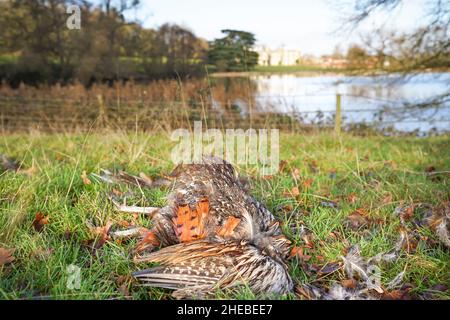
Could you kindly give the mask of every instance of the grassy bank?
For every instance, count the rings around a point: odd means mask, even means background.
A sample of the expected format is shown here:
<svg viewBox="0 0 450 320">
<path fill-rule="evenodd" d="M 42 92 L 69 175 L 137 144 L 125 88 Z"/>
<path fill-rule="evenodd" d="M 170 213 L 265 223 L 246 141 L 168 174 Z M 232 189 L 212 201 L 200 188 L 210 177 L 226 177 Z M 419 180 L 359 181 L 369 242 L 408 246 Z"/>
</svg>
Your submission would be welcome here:
<svg viewBox="0 0 450 320">
<path fill-rule="evenodd" d="M 415 227 L 414 220 L 419 219 L 425 204 L 436 207 L 450 200 L 450 140 L 448 136 L 424 138 L 400 137 L 357 137 L 346 135 L 339 139 L 324 134 L 303 135 L 281 135 L 281 155 L 283 170 L 273 177 L 258 178 L 255 168 L 240 168 L 240 173 L 252 176 L 254 192 L 283 223 L 284 230 L 293 241 L 296 251 L 290 262 L 291 273 L 299 284 L 309 284 L 326 289 L 349 280 L 342 267 L 342 258 L 350 246 L 358 244 L 364 259 L 389 250 L 397 243 L 400 233 L 407 232 L 408 244 L 401 247 L 396 262 L 381 265 L 381 285 L 384 289 L 399 273 L 404 272 L 399 286 L 409 284 L 409 294 L 415 296 L 428 294 L 435 298 L 450 298 L 450 291 L 444 287 L 450 283 L 449 252 L 439 241 L 433 230 L 426 226 Z M 101 227 L 112 221 L 113 228 L 133 224 L 151 226 L 149 219 L 141 216 L 116 213 L 106 197 L 110 187 L 95 180 L 89 173 L 98 173 L 100 168 L 123 169 L 135 175 L 142 171 L 153 179 L 169 173 L 173 166 L 170 162 L 171 142 L 163 135 L 112 133 L 77 135 L 46 135 L 38 133 L 31 135 L 5 135 L 0 137 L 0 152 L 21 161 L 24 170 L 17 172 L 8 171 L 0 174 L 0 248 L 14 249 L 12 262 L 0 266 L 0 298 L 5 299 L 19 298 L 96 299 L 123 298 L 146 299 L 169 298 L 169 292 L 157 289 L 148 290 L 136 285 L 129 276 L 131 272 L 143 267 L 130 262 L 130 252 L 136 241 L 123 242 L 108 240 L 94 252 L 87 246 L 96 233 L 92 226 Z M 128 199 L 129 204 L 159 206 L 164 204 L 165 189 L 135 190 L 135 197 Z M 68 289 L 67 284 L 70 279 L 69 264 L 81 267 L 81 289 Z M 408 208 L 410 215 L 402 228 L 398 212 L 399 207 Z M 251 294 L 242 291 L 236 297 L 251 298 Z M 38 212 L 49 220 L 35 221 Z M 81 177 L 85 170 L 90 183 Z M 126 192 L 126 187 L 118 186 L 119 191 Z M 301 294 L 287 298 L 305 298 Z"/>
<path fill-rule="evenodd" d="M 256 66 L 254 71 L 262 73 L 285 73 L 308 72 L 331 72 L 338 73 L 345 72 L 347 69 L 342 69 L 325 67 L 319 66 L 297 65 L 291 66 Z"/>
<path fill-rule="evenodd" d="M 294 74 L 300 76 L 316 76 L 326 74 L 343 74 L 348 73 L 352 70 L 344 69 L 333 68 L 318 66 L 292 65 L 293 66 L 259 66 L 259 65 L 250 71 L 242 72 L 217 72 L 209 74 L 213 77 L 245 77 L 253 75 L 287 74 Z"/>
</svg>

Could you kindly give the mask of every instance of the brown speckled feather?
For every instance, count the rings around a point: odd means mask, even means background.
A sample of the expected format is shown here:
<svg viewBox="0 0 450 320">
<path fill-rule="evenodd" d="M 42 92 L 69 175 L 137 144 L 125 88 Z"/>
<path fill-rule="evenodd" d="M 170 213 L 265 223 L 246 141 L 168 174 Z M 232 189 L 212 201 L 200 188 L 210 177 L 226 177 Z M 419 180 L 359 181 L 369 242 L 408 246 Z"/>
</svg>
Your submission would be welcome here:
<svg viewBox="0 0 450 320">
<path fill-rule="evenodd" d="M 242 285 L 249 287 L 254 293 L 270 293 L 285 294 L 291 292 L 293 283 L 284 265 L 267 255 L 259 248 L 245 241 L 235 241 L 217 242 L 206 240 L 193 241 L 195 242 L 179 244 L 162 249 L 149 255 L 147 261 L 161 264 L 160 266 L 137 272 L 132 274 L 147 286 L 153 286 L 176 290 L 173 295 L 178 298 L 191 297 L 203 297 L 213 295 L 216 291 L 230 289 Z"/>
</svg>

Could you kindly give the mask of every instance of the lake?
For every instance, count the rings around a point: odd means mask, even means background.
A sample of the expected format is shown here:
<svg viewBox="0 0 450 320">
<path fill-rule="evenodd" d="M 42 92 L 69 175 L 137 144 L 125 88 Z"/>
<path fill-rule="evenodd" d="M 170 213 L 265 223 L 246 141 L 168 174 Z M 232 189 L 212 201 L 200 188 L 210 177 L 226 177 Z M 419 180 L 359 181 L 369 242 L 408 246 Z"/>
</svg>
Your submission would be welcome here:
<svg viewBox="0 0 450 320">
<path fill-rule="evenodd" d="M 249 99 L 235 98 L 233 104 L 239 108 L 243 114 L 248 113 L 250 109 L 254 112 L 277 112 L 291 115 L 300 119 L 306 123 L 333 124 L 336 105 L 336 94 L 341 94 L 343 124 L 360 123 L 370 124 L 383 128 L 391 127 L 396 130 L 410 132 L 416 130 L 423 133 L 432 130 L 440 132 L 448 130 L 450 122 L 450 99 L 441 104 L 427 108 L 419 108 L 414 106 L 421 103 L 425 103 L 438 96 L 450 91 L 450 73 L 423 73 L 405 77 L 398 74 L 394 74 L 379 76 L 354 76 L 334 75 L 304 76 L 293 74 L 259 75 L 251 75 L 248 79 L 227 77 L 224 85 L 240 81 L 242 87 L 248 87 L 248 93 L 253 96 L 250 103 Z M 215 103 L 220 107 L 220 102 Z"/>
</svg>

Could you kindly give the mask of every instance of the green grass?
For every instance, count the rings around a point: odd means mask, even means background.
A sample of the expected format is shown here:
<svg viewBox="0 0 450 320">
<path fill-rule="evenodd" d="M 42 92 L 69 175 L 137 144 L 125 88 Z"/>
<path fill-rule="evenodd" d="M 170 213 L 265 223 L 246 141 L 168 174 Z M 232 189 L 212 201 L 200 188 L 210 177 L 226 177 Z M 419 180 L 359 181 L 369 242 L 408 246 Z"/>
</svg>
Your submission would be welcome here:
<svg viewBox="0 0 450 320">
<path fill-rule="evenodd" d="M 10 54 L 2 54 L 4 55 L 0 55 L 0 64 L 9 64 L 16 63 L 18 61 L 18 57 L 16 55 Z"/>
<path fill-rule="evenodd" d="M 83 170 L 98 173 L 100 168 L 121 168 L 135 175 L 142 171 L 153 178 L 169 173 L 174 166 L 169 162 L 172 143 L 164 135 L 114 133 L 81 135 L 49 135 L 34 133 L 29 135 L 1 135 L 0 152 L 22 161 L 25 167 L 36 167 L 35 173 L 30 177 L 22 173 L 5 172 L 0 175 L 0 247 L 16 249 L 13 262 L 0 268 L 0 298 L 7 299 L 23 298 L 94 299 L 125 298 L 116 279 L 127 275 L 143 266 L 136 266 L 130 259 L 130 252 L 136 242 L 120 243 L 109 241 L 94 255 L 83 246 L 83 242 L 92 238 L 86 221 L 102 227 L 108 220 L 115 222 L 132 219 L 131 215 L 116 213 L 106 197 L 108 186 L 94 182 L 85 186 L 80 176 Z M 265 203 L 274 214 L 284 222 L 284 230 L 293 240 L 295 246 L 304 246 L 304 241 L 289 225 L 303 225 L 313 232 L 314 251 L 307 249 L 305 253 L 312 256 L 310 263 L 320 264 L 339 261 L 346 247 L 359 243 L 364 257 L 369 257 L 392 248 L 398 238 L 399 220 L 393 210 L 400 204 L 427 203 L 434 205 L 450 200 L 450 182 L 447 174 L 437 179 L 428 179 L 424 173 L 425 168 L 433 166 L 440 171 L 450 170 L 450 140 L 448 136 L 424 138 L 402 137 L 358 137 L 345 135 L 339 140 L 328 134 L 296 135 L 281 135 L 281 158 L 288 163 L 286 169 L 270 179 L 257 178 L 255 168 L 240 168 L 240 172 L 254 177 L 253 194 Z M 382 267 L 382 281 L 385 285 L 403 270 L 407 271 L 403 281 L 412 284 L 414 293 L 420 293 L 438 284 L 450 285 L 449 252 L 441 245 L 430 246 L 426 241 L 420 241 L 415 252 L 408 253 L 403 250 L 397 263 Z M 357 208 L 365 208 L 370 218 L 378 218 L 382 223 L 366 229 L 350 230 L 344 226 L 345 218 Z M 158 289 L 148 290 L 126 281 L 130 296 L 135 299 L 159 299 L 169 297 L 170 292 Z M 136 205 L 159 206 L 164 204 L 165 190 L 142 190 L 141 196 L 133 200 Z M 318 276 L 310 275 L 300 268 L 297 258 L 291 261 L 291 273 L 299 283 L 317 283 Z M 81 267 L 81 287 L 78 291 L 67 288 L 68 275 L 67 267 L 72 264 Z M 49 223 L 38 233 L 31 225 L 37 211 L 49 216 Z M 345 278 L 343 270 L 322 278 L 319 283 L 329 286 Z M 322 201 L 338 201 L 339 209 L 323 207 Z M 254 297 L 247 289 L 232 296 L 245 299 Z M 295 198 L 285 193 L 298 185 L 301 193 Z M 435 239 L 435 235 L 426 228 L 419 228 L 420 234 Z M 148 227 L 151 222 L 144 217 L 139 217 L 137 222 Z M 289 172 L 297 167 L 300 178 L 296 181 Z M 307 179 L 313 179 L 311 187 L 306 190 L 302 183 Z M 347 199 L 352 192 L 356 196 L 354 204 Z M 340 232 L 341 238 L 330 237 L 331 232 Z M 440 294 L 441 298 L 450 298 L 449 291 Z M 382 202 L 389 193 L 392 197 L 388 203 Z M 217 296 L 231 298 L 227 294 Z"/>
</svg>

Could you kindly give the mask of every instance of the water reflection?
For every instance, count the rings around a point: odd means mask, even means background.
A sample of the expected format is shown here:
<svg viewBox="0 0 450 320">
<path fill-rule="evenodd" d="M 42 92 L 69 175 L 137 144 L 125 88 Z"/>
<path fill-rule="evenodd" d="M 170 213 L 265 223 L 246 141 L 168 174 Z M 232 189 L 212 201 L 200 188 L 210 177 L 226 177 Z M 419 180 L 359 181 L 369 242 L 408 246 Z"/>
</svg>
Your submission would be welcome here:
<svg viewBox="0 0 450 320">
<path fill-rule="evenodd" d="M 434 129 L 438 131 L 448 131 L 450 116 L 450 100 L 430 108 L 412 108 L 411 106 L 425 102 L 448 91 L 450 87 L 450 73 L 424 73 L 409 77 L 404 77 L 400 75 L 388 75 L 375 77 L 367 76 L 356 76 L 328 75 L 308 77 L 304 77 L 293 74 L 279 75 L 262 75 L 245 78 L 232 77 L 228 78 L 218 78 L 212 94 L 216 106 L 238 109 L 244 116 L 250 112 L 275 112 L 290 115 L 306 123 L 331 124 L 333 120 L 336 102 L 336 94 L 342 94 L 343 123 L 348 125 L 355 123 L 370 123 L 382 127 L 392 127 L 396 130 L 403 131 L 428 131 Z"/>
</svg>

